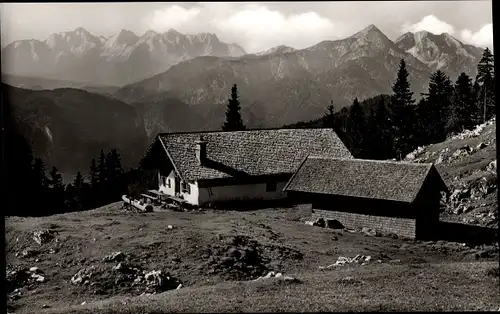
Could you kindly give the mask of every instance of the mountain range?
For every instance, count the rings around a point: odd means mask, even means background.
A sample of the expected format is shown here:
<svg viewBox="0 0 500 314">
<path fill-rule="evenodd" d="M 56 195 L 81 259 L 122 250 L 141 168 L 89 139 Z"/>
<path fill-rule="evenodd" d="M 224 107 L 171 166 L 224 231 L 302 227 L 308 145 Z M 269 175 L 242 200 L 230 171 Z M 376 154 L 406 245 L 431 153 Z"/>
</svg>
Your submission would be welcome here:
<svg viewBox="0 0 500 314">
<path fill-rule="evenodd" d="M 448 34 L 435 35 L 427 32 L 407 33 L 393 42 L 375 26 L 371 25 L 350 37 L 334 41 L 324 41 L 305 49 L 296 50 L 278 47 L 260 55 L 250 54 L 239 57 L 199 57 L 174 65 L 166 71 L 145 80 L 122 87 L 113 96 L 135 106 L 146 103 L 156 111 L 167 110 L 172 120 L 187 121 L 183 125 L 187 128 L 192 122 L 197 128 L 216 129 L 223 123 L 225 106 L 232 84 L 237 84 L 245 123 L 251 127 L 273 127 L 315 118 L 322 114 L 332 99 L 337 110 L 352 103 L 354 98 L 363 99 L 381 94 L 390 94 L 401 59 L 405 59 L 412 88 L 417 99 L 427 89 L 431 73 L 438 69 L 445 71 L 454 81 L 462 71 L 474 77 L 482 52 L 480 48 L 464 44 Z M 162 122 L 155 116 L 155 128 L 146 130 L 151 136 L 157 130 L 172 130 L 167 121 Z M 175 110 L 169 110 L 170 103 L 167 99 L 175 99 L 187 105 L 179 116 Z"/>
<path fill-rule="evenodd" d="M 52 34 L 45 41 L 41 41 L 33 39 L 16 41 L 6 46 L 2 51 L 2 72 L 30 77 L 38 77 L 104 85 L 120 86 L 140 80 L 167 70 L 173 64 L 200 56 L 240 56 L 246 53 L 239 45 L 222 43 L 214 33 L 204 33 L 193 35 L 184 35 L 172 29 L 163 33 L 159 33 L 149 30 L 140 37 L 128 30 L 123 30 L 109 37 L 97 36 L 80 27 L 73 31 Z"/>
<path fill-rule="evenodd" d="M 29 122 L 30 128 L 26 133 L 32 143 L 37 143 L 36 152 L 47 157 L 48 161 L 67 169 L 81 168 L 104 147 L 121 148 L 130 165 L 139 157 L 148 141 L 159 132 L 209 130 L 219 129 L 225 119 L 224 115 L 232 84 L 238 84 L 242 117 L 247 127 L 276 127 L 319 118 L 332 99 L 336 109 L 350 105 L 354 98 L 364 99 L 381 94 L 390 94 L 401 59 L 405 59 L 412 89 L 417 99 L 427 89 L 431 73 L 441 69 L 454 81 L 462 71 L 474 78 L 483 49 L 462 43 L 447 33 L 437 35 L 427 32 L 407 33 L 392 41 L 374 25 L 369 26 L 348 38 L 332 41 L 326 40 L 303 50 L 281 45 L 260 53 L 248 54 L 238 45 L 222 43 L 215 34 L 185 35 L 173 30 L 161 34 L 149 31 L 140 37 L 129 31 L 123 30 L 108 38 L 92 35 L 81 27 L 72 32 L 53 34 L 45 41 L 25 40 L 12 43 L 2 50 L 2 82 L 24 89 L 9 88 L 5 97 L 21 112 L 18 116 Z"/>
</svg>

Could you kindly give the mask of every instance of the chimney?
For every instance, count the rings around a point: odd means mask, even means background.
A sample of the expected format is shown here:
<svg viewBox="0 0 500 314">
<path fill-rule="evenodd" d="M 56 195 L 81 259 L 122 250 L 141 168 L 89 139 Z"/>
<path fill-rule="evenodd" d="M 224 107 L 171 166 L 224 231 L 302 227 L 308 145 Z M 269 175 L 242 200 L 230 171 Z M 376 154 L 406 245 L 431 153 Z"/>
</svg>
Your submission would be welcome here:
<svg viewBox="0 0 500 314">
<path fill-rule="evenodd" d="M 206 148 L 207 142 L 205 141 L 204 140 L 202 136 L 199 137 L 201 138 L 197 141 L 196 142 L 196 157 L 198 161 L 199 165 L 203 165 L 206 158 Z"/>
</svg>

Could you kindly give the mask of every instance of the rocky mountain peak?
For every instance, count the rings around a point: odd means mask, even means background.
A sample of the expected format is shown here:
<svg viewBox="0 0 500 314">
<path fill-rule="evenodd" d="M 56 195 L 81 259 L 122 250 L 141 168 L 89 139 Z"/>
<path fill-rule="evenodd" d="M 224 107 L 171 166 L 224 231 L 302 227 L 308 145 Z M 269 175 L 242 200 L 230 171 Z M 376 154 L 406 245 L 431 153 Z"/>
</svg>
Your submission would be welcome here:
<svg viewBox="0 0 500 314">
<path fill-rule="evenodd" d="M 159 35 L 158 33 L 152 30 L 149 30 L 145 32 L 141 37 L 149 38 L 152 37 Z"/>
<path fill-rule="evenodd" d="M 126 45 L 132 45 L 136 43 L 139 39 L 139 38 L 136 34 L 129 30 L 122 29 L 121 31 L 110 38 L 110 40 L 113 44 Z"/>
<path fill-rule="evenodd" d="M 172 28 L 170 29 L 166 32 L 165 33 L 169 35 L 173 35 L 177 36 L 182 35 L 181 33 L 176 30 Z"/>
</svg>

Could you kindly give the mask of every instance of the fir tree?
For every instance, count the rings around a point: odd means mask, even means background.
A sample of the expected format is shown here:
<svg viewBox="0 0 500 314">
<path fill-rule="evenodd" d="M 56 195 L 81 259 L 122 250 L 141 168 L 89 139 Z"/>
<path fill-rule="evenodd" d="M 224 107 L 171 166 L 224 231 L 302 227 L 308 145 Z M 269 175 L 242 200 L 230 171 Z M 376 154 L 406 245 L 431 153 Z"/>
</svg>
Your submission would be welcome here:
<svg viewBox="0 0 500 314">
<path fill-rule="evenodd" d="M 363 152 L 364 136 L 363 132 L 365 123 L 364 122 L 364 117 L 362 109 L 360 104 L 357 98 L 355 98 L 349 110 L 347 121 L 347 142 L 349 146 L 350 150 L 355 157 L 359 157 Z"/>
<path fill-rule="evenodd" d="M 84 188 L 84 179 L 80 171 L 79 172 L 78 170 L 73 183 L 74 193 L 74 202 L 75 208 L 72 209 L 74 210 L 83 210 L 84 208 L 83 190 Z"/>
<path fill-rule="evenodd" d="M 114 201 L 121 196 L 122 193 L 125 193 L 126 185 L 124 181 L 123 170 L 121 164 L 121 159 L 119 154 L 116 149 L 112 149 L 108 154 L 105 161 L 106 162 L 107 176 L 106 181 L 107 179 L 108 184 L 107 202 Z"/>
<path fill-rule="evenodd" d="M 480 87 L 480 92 L 478 100 L 479 107 L 481 108 L 482 118 L 482 122 L 490 118 L 494 113 L 495 100 L 494 83 L 494 59 L 493 55 L 487 47 L 483 52 L 482 58 L 478 64 L 477 69 L 478 73 L 476 77 L 476 81 Z"/>
<path fill-rule="evenodd" d="M 424 141 L 427 143 L 443 142 L 446 138 L 445 126 L 448 119 L 448 113 L 451 106 L 451 100 L 453 93 L 453 86 L 447 75 L 439 70 L 431 75 L 428 92 L 425 96 L 425 100 L 421 102 L 421 106 L 419 109 L 419 120 L 422 125 L 422 129 L 424 133 Z"/>
<path fill-rule="evenodd" d="M 47 180 L 51 183 L 49 184 L 50 192 L 50 200 L 51 204 L 50 208 L 52 208 L 51 213 L 60 213 L 64 212 L 65 207 L 64 202 L 65 204 L 65 187 L 63 181 L 62 175 L 58 171 L 58 169 L 54 166 L 51 170 L 49 174 L 50 176 L 50 180 Z"/>
<path fill-rule="evenodd" d="M 389 112 L 394 146 L 394 150 L 398 158 L 402 158 L 405 153 L 409 152 L 413 140 L 411 137 L 413 130 L 411 115 L 413 110 L 414 101 L 413 96 L 408 79 L 409 74 L 406 68 L 406 64 L 403 58 L 401 59 L 396 81 L 392 87 L 393 93 L 389 107 Z"/>
<path fill-rule="evenodd" d="M 473 118 L 476 108 L 473 87 L 471 78 L 464 73 L 461 73 L 455 84 L 449 115 L 446 126 L 447 132 L 448 134 L 454 132 L 460 132 L 473 126 Z"/>
<path fill-rule="evenodd" d="M 106 167 L 106 155 L 105 155 L 103 150 L 101 149 L 98 165 L 98 178 L 99 184 L 102 188 L 105 184 L 107 176 Z"/>
<path fill-rule="evenodd" d="M 89 177 L 90 181 L 90 184 L 92 188 L 97 188 L 99 180 L 99 172 L 96 164 L 96 160 L 94 157 L 91 162 L 90 169 L 89 173 L 90 173 Z"/>
<path fill-rule="evenodd" d="M 327 107 L 327 112 L 325 113 L 324 120 L 324 125 L 329 128 L 335 128 L 335 114 L 334 109 L 333 100 L 331 100 L 331 104 L 328 106 Z"/>
<path fill-rule="evenodd" d="M 245 130 L 246 128 L 242 120 L 240 112 L 240 103 L 238 97 L 237 85 L 235 83 L 231 90 L 231 97 L 228 102 L 226 113 L 226 120 L 222 128 L 225 131 L 236 131 Z"/>
<path fill-rule="evenodd" d="M 390 102 L 384 95 L 379 95 L 381 96 L 374 97 L 369 104 L 369 111 L 367 121 L 367 133 L 366 137 L 367 153 L 363 158 L 376 159 L 388 159 L 393 156 L 392 145 L 392 137 L 390 128 L 389 113 L 387 107 L 387 103 Z"/>
<path fill-rule="evenodd" d="M 96 163 L 96 159 L 94 157 L 91 162 L 89 173 L 89 183 L 90 181 L 88 194 L 86 198 L 86 206 L 88 206 L 92 208 L 99 205 L 99 171 Z"/>
<path fill-rule="evenodd" d="M 48 189 L 49 181 L 46 174 L 45 164 L 41 158 L 37 157 L 35 159 L 34 157 L 33 168 L 33 173 L 34 181 L 37 187 L 40 189 L 45 191 L 46 187 Z"/>
<path fill-rule="evenodd" d="M 68 210 L 69 211 L 73 211 L 78 210 L 78 204 L 76 201 L 76 196 L 75 189 L 73 185 L 74 184 L 69 183 L 66 187 L 65 192 L 65 205 Z"/>
<path fill-rule="evenodd" d="M 45 165 L 42 159 L 37 157 L 38 158 L 34 158 L 32 171 L 33 179 L 33 197 L 37 205 L 38 203 L 38 208 L 42 208 L 41 209 L 46 211 L 49 205 L 49 199 L 48 195 L 49 189 L 48 190 L 49 182 L 46 173 Z M 45 212 L 36 212 L 36 215 L 43 215 L 48 214 Z"/>
</svg>

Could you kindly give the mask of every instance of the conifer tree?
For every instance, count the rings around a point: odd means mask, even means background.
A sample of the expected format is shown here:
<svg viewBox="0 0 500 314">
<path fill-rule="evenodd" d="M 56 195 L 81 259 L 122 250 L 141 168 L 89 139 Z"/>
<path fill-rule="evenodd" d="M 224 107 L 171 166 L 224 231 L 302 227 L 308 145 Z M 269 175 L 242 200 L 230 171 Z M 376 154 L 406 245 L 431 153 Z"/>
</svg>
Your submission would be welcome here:
<svg viewBox="0 0 500 314">
<path fill-rule="evenodd" d="M 446 125 L 447 133 L 460 132 L 473 126 L 473 118 L 476 108 L 473 87 L 471 78 L 469 76 L 462 72 L 455 83 L 452 100 L 450 108 L 449 117 Z"/>
<path fill-rule="evenodd" d="M 413 98 L 413 93 L 410 88 L 410 84 L 408 78 L 409 74 L 406 68 L 406 64 L 403 58 L 401 59 L 396 81 L 392 87 L 393 93 L 389 107 L 389 112 L 391 124 L 391 131 L 393 136 L 394 150 L 399 159 L 405 156 L 402 156 L 409 151 L 413 140 L 411 137 L 413 130 L 413 121 L 411 118 L 415 101 Z"/>
<path fill-rule="evenodd" d="M 121 196 L 122 193 L 125 193 L 126 185 L 124 181 L 123 169 L 122 168 L 120 155 L 116 149 L 112 149 L 108 154 L 105 161 L 108 176 L 107 177 L 108 186 L 107 201 L 114 201 Z"/>
<path fill-rule="evenodd" d="M 495 100 L 494 79 L 494 59 L 493 55 L 487 47 L 483 52 L 483 54 L 477 68 L 478 73 L 476 77 L 476 81 L 480 87 L 479 92 L 478 104 L 481 109 L 482 118 L 482 122 L 490 118 L 494 113 Z"/>
<path fill-rule="evenodd" d="M 33 197 L 39 209 L 40 208 L 43 210 L 47 210 L 48 203 L 49 199 L 48 196 L 49 189 L 48 188 L 49 182 L 46 173 L 45 164 L 41 158 L 37 157 L 38 158 L 34 158 L 32 171 L 33 177 Z M 44 212 L 36 212 L 36 215 L 44 215 Z"/>
<path fill-rule="evenodd" d="M 387 97 L 380 95 L 373 98 L 373 100 L 369 105 L 369 111 L 367 121 L 367 126 L 368 128 L 366 137 L 367 155 L 363 156 L 364 158 L 377 159 L 387 159 L 392 158 L 393 154 L 392 145 L 392 139 L 389 120 L 389 113 L 387 107 Z"/>
<path fill-rule="evenodd" d="M 325 126 L 329 128 L 335 128 L 335 115 L 333 101 L 332 99 L 331 102 L 329 106 L 327 106 L 327 111 L 324 117 Z"/>
<path fill-rule="evenodd" d="M 37 157 L 35 159 L 34 157 L 33 168 L 33 174 L 37 187 L 38 187 L 43 190 L 47 188 L 49 183 L 46 173 L 45 164 L 41 158 Z"/>
<path fill-rule="evenodd" d="M 89 177 L 90 181 L 90 184 L 92 188 L 97 188 L 99 177 L 99 172 L 96 164 L 96 160 L 94 157 L 91 162 L 90 169 L 89 173 L 90 173 Z"/>
<path fill-rule="evenodd" d="M 106 155 L 105 155 L 103 150 L 101 149 L 98 165 L 98 178 L 99 184 L 100 186 L 104 186 L 107 177 L 106 166 Z"/>
<path fill-rule="evenodd" d="M 364 137 L 363 131 L 365 126 L 364 123 L 364 116 L 359 100 L 355 98 L 349 110 L 347 121 L 347 133 L 348 143 L 350 150 L 355 157 L 359 157 L 363 152 L 363 135 Z"/>
<path fill-rule="evenodd" d="M 74 202 L 75 208 L 72 209 L 75 210 L 83 210 L 84 208 L 84 201 L 83 197 L 84 191 L 83 193 L 84 185 L 84 179 L 80 171 L 78 170 L 73 183 L 74 193 Z"/>
<path fill-rule="evenodd" d="M 237 85 L 235 83 L 231 90 L 231 97 L 228 102 L 226 113 L 226 120 L 222 128 L 225 131 L 236 131 L 245 130 L 246 128 L 241 117 L 240 110 L 241 109 L 240 104 L 238 97 Z"/>
<path fill-rule="evenodd" d="M 63 181 L 62 175 L 59 173 L 57 168 L 54 165 L 49 173 L 50 177 L 49 182 L 50 193 L 51 213 L 60 213 L 64 212 L 65 195 L 64 190 L 65 192 L 65 187 Z"/>
<path fill-rule="evenodd" d="M 425 133 L 424 136 L 424 142 L 429 143 L 443 142 L 446 138 L 445 128 L 448 117 L 449 110 L 451 106 L 451 100 L 453 93 L 453 86 L 448 76 L 443 72 L 438 70 L 431 75 L 429 85 L 428 93 L 424 95 L 425 99 L 421 102 L 421 106 L 419 109 L 419 120 Z"/>
</svg>

